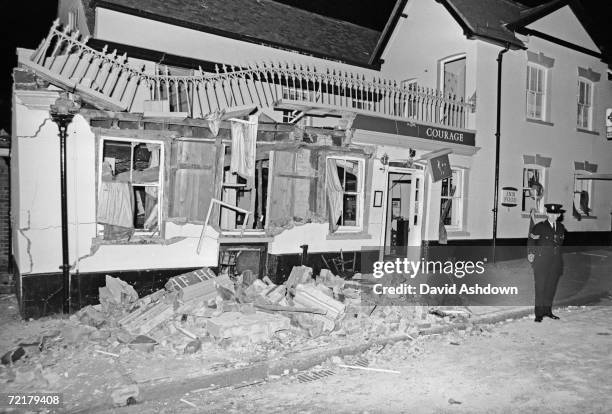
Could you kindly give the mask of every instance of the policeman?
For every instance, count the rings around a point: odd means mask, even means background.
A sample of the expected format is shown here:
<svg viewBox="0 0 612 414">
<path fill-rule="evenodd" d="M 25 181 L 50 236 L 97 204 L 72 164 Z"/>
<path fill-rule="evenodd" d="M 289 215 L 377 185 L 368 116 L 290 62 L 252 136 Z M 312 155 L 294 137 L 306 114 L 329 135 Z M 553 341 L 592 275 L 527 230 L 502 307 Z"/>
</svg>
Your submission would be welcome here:
<svg viewBox="0 0 612 414">
<path fill-rule="evenodd" d="M 541 322 L 544 316 L 559 320 L 559 317 L 552 313 L 552 305 L 560 275 L 563 271 L 563 264 L 561 250 L 565 235 L 565 228 L 558 219 L 564 211 L 561 204 L 545 204 L 547 219 L 536 224 L 528 235 L 528 260 L 534 269 L 535 289 L 535 322 Z"/>
</svg>

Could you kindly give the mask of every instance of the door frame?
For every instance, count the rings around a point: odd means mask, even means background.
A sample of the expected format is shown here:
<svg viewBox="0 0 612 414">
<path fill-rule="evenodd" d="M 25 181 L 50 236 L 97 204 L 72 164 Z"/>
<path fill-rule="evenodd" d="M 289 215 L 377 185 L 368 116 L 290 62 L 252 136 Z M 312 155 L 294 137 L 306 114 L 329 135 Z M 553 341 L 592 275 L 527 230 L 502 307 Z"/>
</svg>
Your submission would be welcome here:
<svg viewBox="0 0 612 414">
<path fill-rule="evenodd" d="M 379 250 L 379 260 L 382 261 L 385 255 L 387 234 L 388 218 L 389 189 L 390 179 L 390 175 L 393 173 L 406 174 L 410 174 L 411 186 L 410 199 L 412 199 L 415 189 L 414 179 L 416 174 L 420 173 L 423 174 L 421 186 L 420 202 L 422 206 L 421 211 L 420 222 L 421 232 L 420 237 L 422 242 L 423 219 L 425 206 L 424 201 L 425 173 L 424 169 L 389 166 L 386 171 L 384 200 L 383 207 L 383 215 L 382 219 L 383 227 L 381 244 Z"/>
</svg>

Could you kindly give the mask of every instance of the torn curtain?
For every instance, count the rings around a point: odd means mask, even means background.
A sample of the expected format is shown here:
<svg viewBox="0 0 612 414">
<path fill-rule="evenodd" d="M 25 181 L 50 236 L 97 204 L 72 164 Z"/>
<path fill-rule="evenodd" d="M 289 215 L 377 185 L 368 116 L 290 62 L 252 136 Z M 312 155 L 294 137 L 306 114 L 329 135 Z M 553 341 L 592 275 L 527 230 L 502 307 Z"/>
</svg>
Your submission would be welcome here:
<svg viewBox="0 0 612 414">
<path fill-rule="evenodd" d="M 340 218 L 342 213 L 343 189 L 338 173 L 337 163 L 335 159 L 328 159 L 326 166 L 327 179 L 326 182 L 326 190 L 329 207 L 328 211 L 329 217 L 329 226 L 331 232 L 335 232 L 338 227 L 338 221 Z"/>
<path fill-rule="evenodd" d="M 98 210 L 97 221 L 100 223 L 130 228 L 134 228 L 133 216 L 134 218 L 134 198 L 132 189 L 129 183 L 114 181 L 102 181 L 100 194 L 98 204 Z"/>
<path fill-rule="evenodd" d="M 231 121 L 231 135 L 232 139 L 231 154 L 230 171 L 237 174 L 246 179 L 255 178 L 255 165 L 256 143 L 258 124 L 258 116 L 250 116 L 248 122 Z"/>
</svg>

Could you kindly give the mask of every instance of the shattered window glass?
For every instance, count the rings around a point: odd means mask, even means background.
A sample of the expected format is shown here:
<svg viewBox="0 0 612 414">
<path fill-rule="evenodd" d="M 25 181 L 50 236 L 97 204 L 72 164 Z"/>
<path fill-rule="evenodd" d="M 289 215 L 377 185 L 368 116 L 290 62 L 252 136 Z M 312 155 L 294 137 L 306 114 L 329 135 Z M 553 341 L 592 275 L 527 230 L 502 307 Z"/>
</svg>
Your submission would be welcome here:
<svg viewBox="0 0 612 414">
<path fill-rule="evenodd" d="M 126 140 L 106 140 L 102 140 L 102 159 L 100 175 L 100 189 L 98 201 L 98 223 L 105 226 L 104 234 L 106 239 L 113 239 L 115 235 L 131 234 L 135 230 L 154 232 L 158 230 L 158 220 L 160 207 L 158 202 L 161 185 L 160 175 L 161 155 L 161 144 L 155 143 Z"/>
</svg>

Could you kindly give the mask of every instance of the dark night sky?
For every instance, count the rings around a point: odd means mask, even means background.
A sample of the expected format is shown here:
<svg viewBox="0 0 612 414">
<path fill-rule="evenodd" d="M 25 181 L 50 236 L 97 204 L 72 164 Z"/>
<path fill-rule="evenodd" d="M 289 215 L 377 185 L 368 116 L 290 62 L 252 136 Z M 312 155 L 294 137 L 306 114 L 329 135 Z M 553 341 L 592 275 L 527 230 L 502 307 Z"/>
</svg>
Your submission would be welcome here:
<svg viewBox="0 0 612 414">
<path fill-rule="evenodd" d="M 16 47 L 35 48 L 46 34 L 56 13 L 57 5 L 57 0 L 42 0 L 34 3 L 25 1 L 11 2 L 11 11 L 3 13 L 5 17 L 1 27 L 3 40 L 0 45 L 4 57 L 0 66 L 0 128 L 10 130 L 11 124 L 11 97 L 12 69 L 16 64 L 16 58 L 15 51 Z M 280 2 L 348 21 L 378 30 L 383 28 L 396 0 L 379 0 L 375 1 L 353 0 L 276 0 Z M 612 1 L 580 0 L 587 9 L 595 22 L 601 29 L 596 35 L 608 46 L 607 50 L 612 50 L 612 36 L 609 29 L 612 18 Z M 540 4 L 543 0 L 522 0 L 523 3 L 530 5 Z"/>
</svg>

